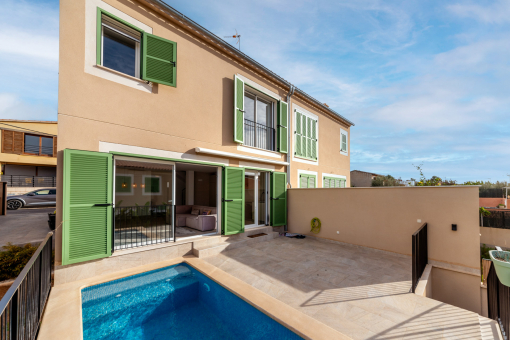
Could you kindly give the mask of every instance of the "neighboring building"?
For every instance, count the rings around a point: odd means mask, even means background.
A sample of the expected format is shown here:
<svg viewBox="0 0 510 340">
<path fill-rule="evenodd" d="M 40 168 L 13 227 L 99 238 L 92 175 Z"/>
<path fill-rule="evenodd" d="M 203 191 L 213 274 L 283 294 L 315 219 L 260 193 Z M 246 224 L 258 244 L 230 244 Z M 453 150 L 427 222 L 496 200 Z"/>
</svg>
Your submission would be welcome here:
<svg viewBox="0 0 510 340">
<path fill-rule="evenodd" d="M 285 226 L 287 222 L 286 187 L 300 188 L 343 187 L 350 185 L 350 158 L 349 147 L 351 122 L 161 1 L 137 0 L 133 2 L 90 0 L 63 0 L 60 4 L 59 113 L 59 145 L 57 225 L 63 220 L 62 228 L 57 230 L 56 261 L 68 264 L 109 257 L 112 251 L 199 235 L 238 234 L 248 228 L 264 226 Z M 161 217 L 156 234 L 149 235 L 142 229 L 127 231 L 126 213 L 142 213 L 148 209 Z M 112 207 L 116 218 L 112 223 Z"/>
<path fill-rule="evenodd" d="M 57 121 L 38 121 L 18 120 L 0 119 L 1 149 L 0 158 L 2 181 L 7 181 L 9 186 L 19 187 L 28 186 L 54 186 L 54 178 L 56 177 L 57 153 Z M 36 177 L 46 177 L 45 179 L 41 178 L 33 178 Z"/>
<path fill-rule="evenodd" d="M 350 183 L 351 187 L 371 187 L 372 185 L 372 180 L 381 175 L 373 173 L 357 170 L 354 170 L 350 171 Z"/>
</svg>

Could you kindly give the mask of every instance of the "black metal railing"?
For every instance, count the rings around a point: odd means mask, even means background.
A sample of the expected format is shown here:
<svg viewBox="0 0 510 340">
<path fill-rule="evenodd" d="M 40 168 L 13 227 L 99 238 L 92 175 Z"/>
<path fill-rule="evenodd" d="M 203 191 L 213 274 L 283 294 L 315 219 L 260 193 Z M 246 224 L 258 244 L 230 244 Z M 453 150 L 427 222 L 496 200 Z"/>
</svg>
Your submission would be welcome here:
<svg viewBox="0 0 510 340">
<path fill-rule="evenodd" d="M 428 250 L 427 227 L 427 223 L 424 223 L 412 236 L 412 292 L 414 293 L 416 289 L 418 282 L 422 275 L 425 268 L 428 263 Z"/>
<path fill-rule="evenodd" d="M 1 175 L 1 182 L 7 182 L 7 187 L 56 187 L 56 177 L 38 176 L 11 175 Z"/>
<path fill-rule="evenodd" d="M 52 245 L 53 233 L 50 232 L 40 245 L 0 302 L 0 340 L 7 340 L 36 339 L 42 317 L 51 288 L 51 274 L 53 266 L 52 257 Z"/>
<path fill-rule="evenodd" d="M 484 216 L 482 215 L 481 221 L 481 225 L 479 226 L 494 228 L 506 229 L 510 229 L 510 212 L 508 211 L 500 211 L 490 210 L 490 215 L 488 216 Z"/>
<path fill-rule="evenodd" d="M 175 231 L 173 227 L 176 223 L 173 223 L 175 214 L 174 206 L 170 205 L 160 205 L 156 206 L 138 206 L 114 207 L 114 219 L 115 217 L 113 245 L 115 250 L 126 249 L 160 243 L 168 242 L 174 240 Z"/>
<path fill-rule="evenodd" d="M 487 279 L 487 288 L 488 310 L 488 317 L 498 322 L 504 337 L 508 340 L 508 333 L 510 329 L 510 288 L 502 284 L 497 276 L 494 265 L 491 265 Z"/>
<path fill-rule="evenodd" d="M 275 129 L 265 125 L 263 125 L 247 119 L 245 119 L 244 128 L 245 135 L 244 136 L 244 145 L 251 146 L 272 151 L 275 151 Z"/>
</svg>

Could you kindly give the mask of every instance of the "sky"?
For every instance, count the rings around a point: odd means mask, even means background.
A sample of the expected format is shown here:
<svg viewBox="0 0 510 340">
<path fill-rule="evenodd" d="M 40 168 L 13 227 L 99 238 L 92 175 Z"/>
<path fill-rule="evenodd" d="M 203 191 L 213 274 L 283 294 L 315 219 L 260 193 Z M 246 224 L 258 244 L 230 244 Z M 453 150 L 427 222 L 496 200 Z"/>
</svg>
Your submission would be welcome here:
<svg viewBox="0 0 510 340">
<path fill-rule="evenodd" d="M 420 173 L 412 166 L 421 164 L 426 177 L 437 176 L 462 182 L 470 180 L 509 180 L 510 162 L 510 0 L 500 1 L 346 0 L 342 1 L 272 0 L 247 1 L 237 0 L 165 0 L 168 4 L 220 37 L 231 35 L 237 31 L 241 36 L 241 50 L 273 71 L 355 123 L 351 130 L 351 169 L 391 175 L 401 179 L 418 178 Z M 58 62 L 58 0 L 3 0 L 0 15 L 0 86 L 0 118 L 53 120 L 57 118 Z M 226 39 L 236 46 L 234 39 Z"/>
</svg>

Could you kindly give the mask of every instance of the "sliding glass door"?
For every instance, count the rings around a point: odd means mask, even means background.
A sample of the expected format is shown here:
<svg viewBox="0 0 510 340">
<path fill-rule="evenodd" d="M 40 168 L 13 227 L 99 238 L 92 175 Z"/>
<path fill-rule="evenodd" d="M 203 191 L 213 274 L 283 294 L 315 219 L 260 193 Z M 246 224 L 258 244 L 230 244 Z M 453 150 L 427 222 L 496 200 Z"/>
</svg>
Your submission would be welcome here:
<svg viewBox="0 0 510 340">
<path fill-rule="evenodd" d="M 268 203 L 269 185 L 268 172 L 251 171 L 247 170 L 245 173 L 245 228 L 249 228 L 269 224 L 269 208 Z"/>
<path fill-rule="evenodd" d="M 123 157 L 115 157 L 114 194 L 114 237 L 113 248 L 117 250 L 168 242 L 174 239 L 175 164 L 171 162 L 158 161 Z"/>
</svg>

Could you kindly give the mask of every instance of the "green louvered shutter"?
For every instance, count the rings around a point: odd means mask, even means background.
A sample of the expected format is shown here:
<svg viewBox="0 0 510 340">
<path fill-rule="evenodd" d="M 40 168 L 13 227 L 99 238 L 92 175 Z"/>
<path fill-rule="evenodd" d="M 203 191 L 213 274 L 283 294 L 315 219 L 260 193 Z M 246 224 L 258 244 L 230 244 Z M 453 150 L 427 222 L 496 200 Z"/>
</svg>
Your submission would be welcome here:
<svg viewBox="0 0 510 340">
<path fill-rule="evenodd" d="M 286 225 L 287 221 L 287 186 L 286 173 L 278 172 L 273 172 L 271 176 L 271 216 L 272 226 L 281 226 Z"/>
<path fill-rule="evenodd" d="M 308 158 L 312 158 L 312 145 L 311 141 L 312 137 L 312 130 L 311 126 L 312 124 L 312 120 L 311 118 L 307 118 L 307 150 L 306 157 Z"/>
<path fill-rule="evenodd" d="M 308 188 L 308 176 L 304 175 L 300 175 L 300 186 L 298 187 L 303 188 Z"/>
<path fill-rule="evenodd" d="M 302 154 L 301 152 L 302 157 L 306 157 L 307 155 L 307 117 L 304 115 L 302 115 Z"/>
<path fill-rule="evenodd" d="M 234 141 L 240 143 L 244 143 L 244 81 L 236 76 L 234 76 Z"/>
<path fill-rule="evenodd" d="M 245 196 L 245 188 L 244 184 L 245 172 L 245 168 L 235 167 L 225 167 L 223 173 L 223 199 L 222 234 L 227 235 L 238 234 L 244 232 L 245 212 L 244 200 Z"/>
<path fill-rule="evenodd" d="M 312 120 L 311 123 L 311 158 L 315 160 L 317 159 L 317 132 L 316 134 L 317 122 L 314 120 Z"/>
<path fill-rule="evenodd" d="M 279 101 L 278 109 L 277 122 L 278 127 L 277 131 L 278 137 L 277 136 L 278 142 L 278 151 L 281 153 L 287 153 L 288 151 L 288 111 L 288 107 L 287 102 Z"/>
<path fill-rule="evenodd" d="M 112 176 L 112 154 L 73 150 L 64 149 L 63 204 L 62 247 L 63 251 L 62 264 L 65 265 L 111 256 L 112 210 L 113 185 Z"/>
<path fill-rule="evenodd" d="M 142 48 L 142 79 L 148 81 L 166 85 L 176 87 L 176 53 L 177 43 L 145 32 L 143 33 Z"/>
<path fill-rule="evenodd" d="M 341 151 L 343 152 L 347 152 L 347 135 L 343 133 L 341 133 Z"/>
<path fill-rule="evenodd" d="M 329 178 L 325 177 L 323 179 L 324 186 L 323 184 L 324 189 L 325 188 L 330 188 L 330 182 Z"/>
<path fill-rule="evenodd" d="M 301 156 L 302 154 L 302 130 L 301 128 L 302 124 L 301 117 L 301 113 L 297 112 L 296 113 L 296 126 L 295 145 L 295 149 L 294 151 L 296 156 Z"/>
</svg>

